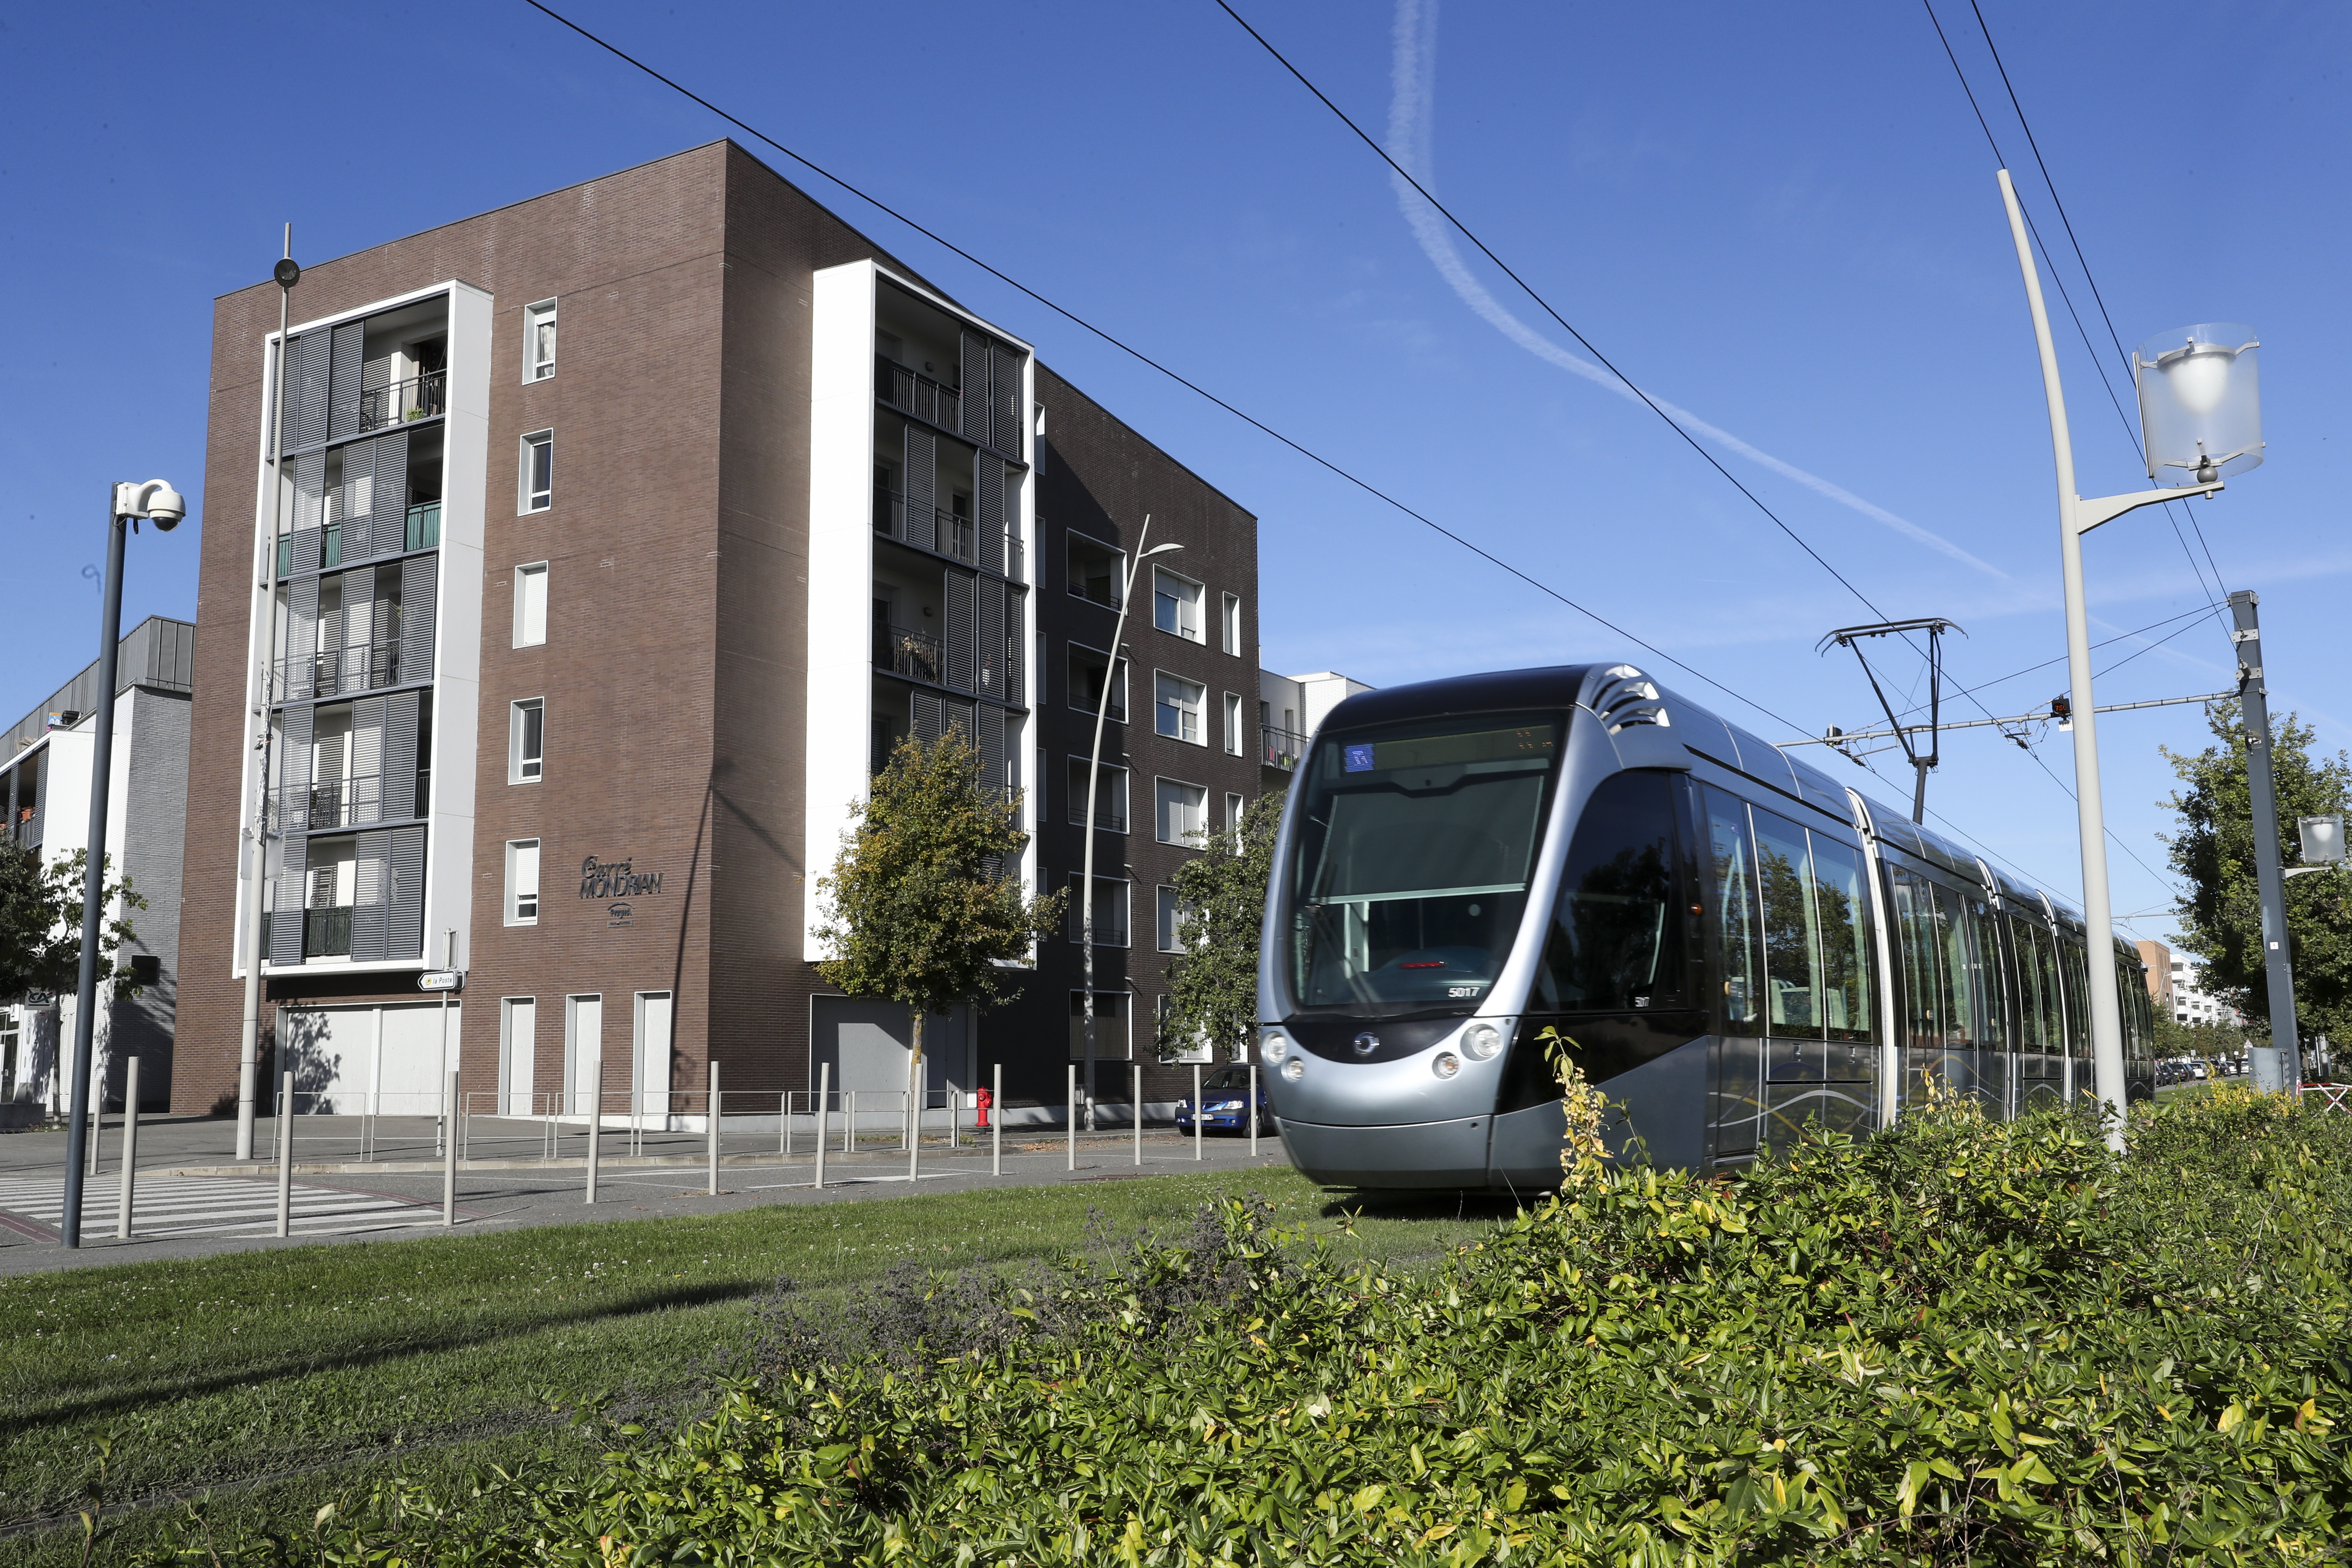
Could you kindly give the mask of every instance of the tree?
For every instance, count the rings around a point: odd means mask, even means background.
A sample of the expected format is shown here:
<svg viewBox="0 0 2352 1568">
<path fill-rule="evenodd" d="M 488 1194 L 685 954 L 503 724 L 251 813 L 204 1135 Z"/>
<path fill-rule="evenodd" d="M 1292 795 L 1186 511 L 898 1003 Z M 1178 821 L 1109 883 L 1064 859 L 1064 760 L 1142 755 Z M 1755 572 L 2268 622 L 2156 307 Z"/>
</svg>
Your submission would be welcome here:
<svg viewBox="0 0 2352 1568">
<path fill-rule="evenodd" d="M 1183 952 L 1170 965 L 1171 1003 L 1159 1028 L 1159 1050 L 1170 1057 L 1194 1042 L 1205 1041 L 1223 1058 L 1241 1057 L 1258 1021 L 1258 963 L 1262 928 L 1284 795 L 1278 792 L 1263 795 L 1245 808 L 1234 833 L 1203 833 L 1199 839 L 1203 853 L 1181 868 L 1174 882 L 1182 914 Z"/>
<path fill-rule="evenodd" d="M 12 1001 L 32 993 L 69 994 L 78 986 L 87 852 L 80 850 L 43 868 L 37 853 L 0 843 L 0 1002 Z M 124 914 L 148 906 L 126 878 L 101 888 L 101 908 L 124 911 L 101 922 L 98 976 L 101 984 L 128 973 L 115 963 L 122 944 L 136 936 Z M 127 993 L 138 990 L 124 978 L 117 986 Z"/>
<path fill-rule="evenodd" d="M 2270 1013 L 2256 877 L 2246 746 L 2237 702 L 2222 700 L 2208 709 L 2209 724 L 2219 743 L 2193 755 L 2164 751 L 2186 788 L 2164 802 L 2179 816 L 2180 830 L 2168 837 L 2170 861 L 2189 889 L 2177 902 L 2182 949 L 2201 960 L 2210 988 L 2267 1028 Z M 2290 954 L 2294 968 L 2298 1033 L 2306 1043 L 2319 1034 L 2352 1040 L 2352 870 L 2336 869 L 2289 879 L 2284 886 Z M 2277 723 L 2272 749 L 2282 853 L 2291 864 L 2298 842 L 2297 817 L 2342 812 L 2352 791 L 2352 761 L 2340 752 L 2333 759 L 2312 754 L 2313 731 L 2290 714 Z"/>
<path fill-rule="evenodd" d="M 997 965 L 1020 957 L 1061 918 L 1062 893 L 1027 899 L 1015 868 L 1028 837 L 1017 826 L 1017 799 L 982 782 L 976 749 L 961 731 L 951 729 L 930 747 L 911 735 L 901 740 L 864 801 L 851 803 L 852 821 L 832 874 L 819 881 L 824 917 L 816 936 L 840 956 L 816 966 L 828 982 L 851 995 L 889 1000 L 908 1006 L 913 1018 L 909 1077 L 910 1111 L 919 1104 L 926 1016 L 966 999 L 984 1007 L 1003 998 L 1006 972 Z"/>
</svg>

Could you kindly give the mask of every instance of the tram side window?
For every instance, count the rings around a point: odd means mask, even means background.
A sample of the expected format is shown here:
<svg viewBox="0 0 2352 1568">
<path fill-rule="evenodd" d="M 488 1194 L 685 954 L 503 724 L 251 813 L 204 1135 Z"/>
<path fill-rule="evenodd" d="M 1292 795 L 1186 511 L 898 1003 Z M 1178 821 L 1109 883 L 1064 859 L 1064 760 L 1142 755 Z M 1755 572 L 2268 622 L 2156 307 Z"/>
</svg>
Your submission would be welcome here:
<svg viewBox="0 0 2352 1568">
<path fill-rule="evenodd" d="M 1966 1044 L 1975 1037 L 1976 1002 L 1970 986 L 1971 946 L 1960 893 L 1917 874 L 1896 868 L 1892 873 L 1905 982 L 1906 1043 L 1913 1047 L 1934 1048 Z"/>
<path fill-rule="evenodd" d="M 2062 1056 L 2065 1049 L 2065 1010 L 2062 996 L 2057 942 L 2047 927 L 2036 922 L 2031 926 L 2041 994 L 2042 1051 Z"/>
<path fill-rule="evenodd" d="M 1969 904 L 1973 930 L 1975 955 L 1972 967 L 1979 982 L 1978 993 L 1981 1006 L 1975 1042 L 1991 1049 L 2010 1049 L 2007 998 L 2012 987 L 2000 931 L 2002 921 L 1986 900 L 1969 900 Z"/>
<path fill-rule="evenodd" d="M 1863 864 L 1856 849 L 1813 833 L 1811 841 L 1822 943 L 1822 1009 L 1828 1037 L 1834 1040 L 1866 1040 L 1876 1035 L 1871 987 L 1871 942 L 1868 897 Z"/>
<path fill-rule="evenodd" d="M 2037 928 L 2029 920 L 2011 915 L 2005 919 L 2018 996 L 2019 1036 L 2016 1048 L 2024 1053 L 2046 1053 L 2053 1049 Z"/>
<path fill-rule="evenodd" d="M 2061 969 L 2066 1013 L 2066 1055 L 2086 1060 L 2090 1055 L 2087 1016 L 2087 968 L 2081 942 L 2063 939 L 2059 942 Z"/>
<path fill-rule="evenodd" d="M 1729 1034 L 1759 1033 L 1757 1005 L 1757 918 L 1751 847 L 1745 803 L 1709 787 L 1706 793 L 1715 906 L 1719 924 L 1718 950 L 1722 970 L 1722 1027 Z"/>
<path fill-rule="evenodd" d="M 1768 1031 L 1777 1036 L 1820 1037 L 1822 1033 L 1819 962 L 1821 943 L 1811 893 L 1811 860 L 1804 830 L 1766 811 L 1753 812 L 1759 878 L 1767 989 L 1765 998 Z"/>
<path fill-rule="evenodd" d="M 1683 1001 L 1684 970 L 1682 900 L 1677 889 L 1673 783 L 1665 774 L 1636 772 L 1616 774 L 1602 783 L 1582 811 L 1569 851 L 1537 988 L 1538 1005 L 1546 1011 L 1612 1011 L 1674 1006 Z"/>
</svg>

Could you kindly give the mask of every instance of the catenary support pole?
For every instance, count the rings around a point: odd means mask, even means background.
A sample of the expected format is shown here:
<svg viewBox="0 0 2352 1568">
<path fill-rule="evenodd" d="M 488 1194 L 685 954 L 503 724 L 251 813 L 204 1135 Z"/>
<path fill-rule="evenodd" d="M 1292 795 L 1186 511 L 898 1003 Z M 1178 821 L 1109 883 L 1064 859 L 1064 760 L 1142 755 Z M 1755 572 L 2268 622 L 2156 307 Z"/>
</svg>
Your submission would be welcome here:
<svg viewBox="0 0 2352 1568">
<path fill-rule="evenodd" d="M 294 1073 L 288 1071 L 282 1074 L 278 1121 L 276 1237 L 284 1237 L 289 1236 L 295 1084 Z"/>
<path fill-rule="evenodd" d="M 124 1118 L 117 1230 L 117 1239 L 129 1240 L 132 1233 L 141 1058 L 132 1055 L 127 1061 Z"/>
<path fill-rule="evenodd" d="M 278 657 L 277 568 L 285 484 L 283 453 L 290 291 L 300 273 L 290 259 L 290 222 L 285 226 L 284 248 L 274 276 L 280 286 L 280 316 L 272 377 L 271 461 L 267 477 L 270 492 L 268 537 L 257 542 L 254 620 L 260 627 L 246 732 L 247 761 L 253 770 L 252 810 L 244 853 L 247 892 L 244 1003 L 241 1024 L 236 1160 L 246 1163 L 253 1157 L 258 1063 L 259 1022 L 264 1001 L 264 890 L 268 869 L 270 711 Z"/>
<path fill-rule="evenodd" d="M 815 1109 L 815 1148 L 813 1188 L 821 1189 L 824 1186 L 824 1171 L 828 1107 L 831 1091 L 831 1063 L 824 1063 L 820 1065 L 820 1080 Z"/>
<path fill-rule="evenodd" d="M 2113 951 L 2114 935 L 2081 551 L 2079 502 L 2070 435 L 2054 345 L 2024 219 L 2006 169 L 1998 175 L 2031 310 L 2048 408 L 2054 458 L 2068 658 L 2084 919 L 2087 940 L 2087 984 L 2095 1094 L 2110 1116 L 2107 1137 L 2110 1147 L 2121 1152 L 2126 1100 L 2117 968 Z"/>
<path fill-rule="evenodd" d="M 2243 732 L 2246 738 L 2252 817 L 2272 1041 L 2270 1050 L 2251 1052 L 2255 1087 L 2270 1091 L 2299 1092 L 2302 1076 L 2291 946 L 2285 911 L 2273 752 L 2257 612 L 2258 595 L 2249 589 L 2231 594 Z"/>
<path fill-rule="evenodd" d="M 722 1108 L 719 1063 L 713 1059 L 708 1066 L 708 1172 L 707 1196 L 719 1196 L 719 1175 L 720 1147 L 720 1121 Z"/>
<path fill-rule="evenodd" d="M 462 1113 L 459 1099 L 458 1072 L 452 1070 L 446 1075 L 444 1102 L 449 1121 L 449 1132 L 444 1154 L 442 1222 L 444 1228 L 453 1228 L 455 1224 L 456 1194 L 460 1140 L 457 1120 Z"/>
<path fill-rule="evenodd" d="M 604 1078 L 602 1050 L 600 1046 L 592 1053 L 590 1072 L 592 1086 L 588 1097 L 584 1204 L 593 1205 L 597 1202 L 601 1131 L 601 1104 Z"/>
<path fill-rule="evenodd" d="M 1002 1089 L 1002 1063 L 993 1063 L 991 1113 L 992 1152 L 992 1176 L 1002 1176 L 1002 1127 L 1003 1116 L 1003 1105 Z"/>
<path fill-rule="evenodd" d="M 1203 1130 L 1205 1122 L 1205 1107 L 1202 1091 L 1202 1077 L 1200 1066 L 1196 1064 L 1192 1068 L 1193 1088 L 1192 1108 L 1195 1136 L 1195 1158 L 1197 1163 L 1204 1159 Z"/>
</svg>

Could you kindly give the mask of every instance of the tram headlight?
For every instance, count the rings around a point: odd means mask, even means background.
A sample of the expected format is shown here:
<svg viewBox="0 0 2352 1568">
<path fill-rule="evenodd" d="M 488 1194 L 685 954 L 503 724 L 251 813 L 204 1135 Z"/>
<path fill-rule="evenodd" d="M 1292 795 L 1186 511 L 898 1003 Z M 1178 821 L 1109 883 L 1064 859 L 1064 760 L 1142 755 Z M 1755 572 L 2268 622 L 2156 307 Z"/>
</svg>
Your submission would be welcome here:
<svg viewBox="0 0 2352 1568">
<path fill-rule="evenodd" d="M 1493 1024 L 1475 1023 L 1463 1033 L 1461 1043 L 1464 1051 L 1474 1060 L 1487 1060 L 1496 1056 L 1502 1047 L 1502 1034 Z"/>
<path fill-rule="evenodd" d="M 1296 1082 L 1303 1078 L 1305 1068 L 1302 1058 L 1293 1057 L 1284 1062 L 1280 1069 L 1281 1076 L 1287 1080 Z"/>
<path fill-rule="evenodd" d="M 1264 1059 L 1270 1062 L 1279 1062 L 1288 1053 L 1289 1040 L 1280 1029 L 1267 1028 L 1261 1033 L 1261 1055 Z"/>
<path fill-rule="evenodd" d="M 1452 1051 L 1441 1051 L 1432 1060 L 1432 1069 L 1435 1076 L 1442 1079 L 1450 1079 L 1457 1075 L 1461 1068 L 1460 1058 Z"/>
</svg>

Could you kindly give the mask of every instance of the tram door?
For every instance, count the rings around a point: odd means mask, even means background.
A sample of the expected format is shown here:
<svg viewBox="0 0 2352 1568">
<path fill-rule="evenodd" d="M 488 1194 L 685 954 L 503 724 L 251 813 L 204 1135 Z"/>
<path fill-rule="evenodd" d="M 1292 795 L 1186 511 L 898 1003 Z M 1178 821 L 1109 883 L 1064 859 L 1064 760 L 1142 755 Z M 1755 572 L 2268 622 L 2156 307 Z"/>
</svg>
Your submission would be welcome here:
<svg viewBox="0 0 2352 1568">
<path fill-rule="evenodd" d="M 1889 866 L 1889 880 L 1903 991 L 1903 1068 L 1899 1104 L 1905 1110 L 1925 1104 L 1934 1096 L 1960 1095 L 1977 1099 L 1990 1116 L 2006 1115 L 2011 1078 L 1998 936 L 1988 903 L 1980 892 L 1966 891 L 1906 868 Z"/>
<path fill-rule="evenodd" d="M 2063 1102 L 2064 1091 L 2065 1043 L 2055 943 L 2045 923 L 2030 912 L 2011 912 L 2006 924 L 2014 960 L 2019 1023 L 2017 1062 L 2019 1077 L 2018 1110 L 2020 1113 L 2052 1108 Z"/>
</svg>

